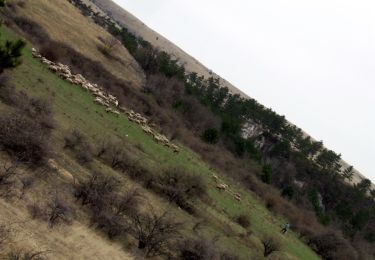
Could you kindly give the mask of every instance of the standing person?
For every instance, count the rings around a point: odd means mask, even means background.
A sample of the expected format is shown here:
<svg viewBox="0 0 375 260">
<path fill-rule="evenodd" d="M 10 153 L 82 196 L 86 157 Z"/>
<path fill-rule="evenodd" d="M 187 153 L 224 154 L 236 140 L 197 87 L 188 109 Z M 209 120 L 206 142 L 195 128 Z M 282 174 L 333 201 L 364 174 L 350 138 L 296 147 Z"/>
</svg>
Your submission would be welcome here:
<svg viewBox="0 0 375 260">
<path fill-rule="evenodd" d="M 286 223 L 283 227 L 283 229 L 281 231 L 282 234 L 286 234 L 290 228 L 290 224 L 288 223 Z"/>
</svg>

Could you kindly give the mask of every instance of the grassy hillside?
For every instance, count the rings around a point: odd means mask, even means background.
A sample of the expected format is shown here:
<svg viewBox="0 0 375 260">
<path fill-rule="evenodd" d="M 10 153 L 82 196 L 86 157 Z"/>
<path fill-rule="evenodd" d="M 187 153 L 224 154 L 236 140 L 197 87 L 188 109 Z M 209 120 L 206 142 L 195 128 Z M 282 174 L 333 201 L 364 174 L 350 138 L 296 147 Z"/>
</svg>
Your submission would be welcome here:
<svg viewBox="0 0 375 260">
<path fill-rule="evenodd" d="M 201 176 L 208 186 L 208 199 L 193 201 L 198 210 L 198 215 L 191 215 L 173 205 L 171 210 L 175 218 L 186 224 L 182 233 L 188 237 L 202 236 L 209 240 L 218 238 L 217 245 L 224 249 L 236 252 L 243 259 L 262 259 L 262 249 L 260 238 L 265 233 L 270 233 L 281 240 L 284 245 L 281 251 L 270 255 L 274 259 L 320 259 L 305 244 L 298 239 L 298 235 L 291 232 L 284 236 L 280 235 L 280 229 L 285 220 L 270 213 L 262 202 L 241 187 L 218 172 L 213 172 L 210 166 L 203 162 L 197 154 L 182 146 L 182 152 L 175 154 L 169 149 L 156 143 L 151 137 L 145 134 L 139 126 L 130 122 L 123 114 L 119 117 L 106 113 L 104 108 L 93 103 L 93 97 L 87 92 L 66 82 L 51 72 L 37 60 L 32 58 L 29 44 L 24 53 L 23 64 L 17 68 L 6 73 L 19 91 L 24 91 L 30 96 L 43 97 L 52 104 L 54 116 L 57 126 L 53 133 L 53 158 L 60 169 L 56 173 L 67 172 L 81 182 L 95 171 L 99 170 L 117 178 L 127 185 L 139 187 L 149 203 L 158 211 L 169 206 L 167 201 L 155 193 L 143 188 L 132 180 L 125 174 L 111 169 L 100 160 L 96 159 L 88 166 L 79 164 L 71 153 L 64 148 L 64 137 L 71 129 L 78 129 L 89 137 L 90 142 L 95 143 L 100 137 L 115 136 L 127 143 L 126 148 L 137 158 L 156 172 L 163 168 L 181 166 L 193 173 Z M 76 205 L 71 195 L 72 184 L 64 175 L 48 172 L 46 178 L 39 178 L 23 199 L 15 201 L 1 199 L 2 209 L 0 213 L 2 223 L 12 223 L 16 220 L 21 222 L 22 231 L 15 230 L 14 245 L 46 250 L 46 256 L 52 259 L 109 259 L 127 259 L 135 246 L 134 238 L 123 239 L 110 242 L 102 233 L 89 228 L 87 212 Z M 33 201 L 45 201 L 58 188 L 78 210 L 72 226 L 62 226 L 52 229 L 46 228 L 47 224 L 30 219 L 26 210 L 26 205 Z M 65 1 L 56 1 L 57 8 L 49 1 L 40 1 L 31 9 L 26 9 L 21 13 L 42 23 L 47 14 L 39 13 L 39 10 L 49 10 L 49 15 L 58 16 L 67 15 Z M 46 18 L 45 25 L 52 37 L 73 46 L 90 35 L 77 34 L 69 38 L 63 34 L 57 20 L 53 26 Z M 217 190 L 212 174 L 218 175 L 233 190 L 242 194 L 242 202 L 238 203 L 231 195 Z M 243 235 L 249 231 L 235 223 L 234 218 L 240 214 L 245 214 L 251 218 L 250 236 Z M 85 48 L 76 47 L 78 51 L 88 56 L 96 51 L 96 46 L 87 44 Z M 130 73 L 121 73 L 122 69 L 114 69 L 114 65 L 102 59 L 102 64 L 119 76 Z M 1 29 L 2 38 L 10 39 L 18 36 L 8 30 Z M 197 233 L 191 231 L 192 227 L 203 219 L 205 224 Z M 0 103 L 1 112 L 6 113 L 13 108 Z M 80 27 L 78 31 L 85 31 L 86 27 Z M 76 13 L 72 8 L 68 13 Z M 127 60 L 128 54 L 121 57 Z M 126 62 L 133 62 L 130 58 Z M 104 33 L 97 30 L 98 34 Z M 79 23 L 73 25 L 79 27 Z"/>
</svg>

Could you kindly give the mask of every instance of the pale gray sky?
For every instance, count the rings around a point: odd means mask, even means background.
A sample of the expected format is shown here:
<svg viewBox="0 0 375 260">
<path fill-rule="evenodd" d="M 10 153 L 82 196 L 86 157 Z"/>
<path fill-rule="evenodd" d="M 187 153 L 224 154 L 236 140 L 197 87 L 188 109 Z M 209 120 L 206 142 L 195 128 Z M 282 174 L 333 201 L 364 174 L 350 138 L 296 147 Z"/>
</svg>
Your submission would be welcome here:
<svg viewBox="0 0 375 260">
<path fill-rule="evenodd" d="M 375 6 L 375 0 L 316 0 L 312 1 L 300 0 L 231 0 L 191 0 L 187 1 L 165 0 L 114 0 L 119 4 L 139 18 L 146 24 L 173 42 L 240 89 L 263 104 L 286 116 L 291 121 L 319 140 L 323 140 L 327 147 L 342 154 L 343 158 L 375 182 Z"/>
</svg>

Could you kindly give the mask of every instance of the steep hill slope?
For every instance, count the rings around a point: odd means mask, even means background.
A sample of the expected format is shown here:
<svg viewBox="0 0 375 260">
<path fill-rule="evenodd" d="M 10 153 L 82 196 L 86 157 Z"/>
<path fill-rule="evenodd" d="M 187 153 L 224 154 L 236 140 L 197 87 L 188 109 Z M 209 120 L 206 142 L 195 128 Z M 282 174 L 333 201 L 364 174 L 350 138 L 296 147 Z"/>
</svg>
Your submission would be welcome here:
<svg viewBox="0 0 375 260">
<path fill-rule="evenodd" d="M 69 0 L 24 2 L 15 0 L 1 13 L 7 28 L 1 30 L 0 42 L 24 36 L 29 44 L 23 54 L 21 65 L 0 75 L 0 121 L 0 164 L 0 199 L 6 210 L 0 213 L 0 228 L 13 225 L 12 218 L 25 222 L 24 231 L 11 229 L 11 243 L 5 244 L 6 251 L 24 250 L 42 250 L 47 258 L 118 258 L 137 257 L 191 259 L 192 254 L 196 259 L 261 259 L 266 256 L 272 259 L 319 259 L 315 252 L 325 259 L 372 259 L 375 230 L 375 208 L 367 181 L 351 187 L 344 182 L 350 178 L 350 172 L 341 172 L 338 155 L 326 149 L 319 143 L 306 137 L 304 133 L 271 110 L 251 99 L 245 99 L 227 92 L 220 81 L 195 77 L 172 57 L 141 38 L 136 37 L 120 24 L 114 24 L 105 11 L 96 6 L 86 7 L 87 0 Z M 280 230 L 286 222 L 292 223 L 292 231 L 282 236 Z M 79 244 L 75 230 L 81 230 L 88 242 Z M 268 251 L 268 246 L 281 242 L 280 251 Z M 28 157 L 39 162 L 24 160 L 23 151 L 33 150 Z M 20 167 L 6 178 L 8 172 L 12 172 L 7 164 Z M 251 131 L 244 137 L 243 128 L 246 124 Z M 63 36 L 69 31 L 75 31 L 73 38 Z M 23 244 L 29 233 L 35 239 Z M 45 230 L 50 230 L 54 240 L 49 240 Z M 39 223 L 41 230 L 33 230 Z"/>
<path fill-rule="evenodd" d="M 45 47 L 36 37 L 23 30 L 23 34 L 36 44 L 29 43 L 24 52 L 22 65 L 4 74 L 9 80 L 6 86 L 15 86 L 17 92 L 22 91 L 23 104 L 28 102 L 26 96 L 48 100 L 55 121 L 50 142 L 53 152 L 48 155 L 48 164 L 43 168 L 32 169 L 22 166 L 9 189 L 13 192 L 0 198 L 2 209 L 0 213 L 1 224 L 17 227 L 11 229 L 10 243 L 1 244 L 3 252 L 18 250 L 41 251 L 46 259 L 128 259 L 137 246 L 137 237 L 130 233 L 110 241 L 100 226 L 93 224 L 89 208 L 77 202 L 74 196 L 77 185 L 86 181 L 96 170 L 116 178 L 121 184 L 121 191 L 137 186 L 143 195 L 144 203 L 141 208 L 151 204 L 156 213 L 168 209 L 174 218 L 184 223 L 183 236 L 194 238 L 204 237 L 206 241 L 214 241 L 216 247 L 239 255 L 240 259 L 260 259 L 264 253 L 260 239 L 264 233 L 269 233 L 283 241 L 282 251 L 273 253 L 274 259 L 319 259 L 313 251 L 309 248 L 292 232 L 283 237 L 279 231 L 285 220 L 272 214 L 258 198 L 250 193 L 239 184 L 218 172 L 201 160 L 200 156 L 181 144 L 181 150 L 177 155 L 169 148 L 155 142 L 153 138 L 146 134 L 138 124 L 130 122 L 125 114 L 117 115 L 106 112 L 106 108 L 93 102 L 94 98 L 88 91 L 70 83 L 51 71 L 38 59 L 32 58 L 31 47 Z M 74 128 L 85 134 L 91 145 L 97 145 L 101 139 L 113 136 L 120 140 L 130 158 L 150 167 L 150 174 L 156 177 L 163 168 L 184 167 L 207 185 L 207 196 L 202 199 L 192 199 L 197 213 L 192 215 L 181 209 L 154 190 L 147 189 L 147 185 L 131 177 L 131 167 L 124 170 L 112 169 L 105 161 L 95 156 L 92 161 L 84 163 L 77 159 L 74 152 L 66 148 L 66 137 Z M 80 54 L 83 61 L 87 56 L 94 59 L 89 53 L 96 53 L 97 47 L 88 43 L 85 48 L 79 48 L 74 44 L 84 41 L 89 36 L 83 33 L 77 34 L 72 42 L 61 36 L 66 28 L 55 23 L 55 27 L 50 27 L 44 22 L 67 15 L 66 11 L 72 12 L 81 23 L 73 23 L 74 30 L 83 32 L 88 23 L 62 0 L 53 3 L 43 0 L 16 7 L 15 14 L 19 17 L 27 17 L 29 28 L 36 29 L 38 25 L 47 30 L 48 44 L 53 45 L 54 49 L 59 49 L 62 44 L 70 47 Z M 75 211 L 71 225 L 60 224 L 55 227 L 48 227 L 44 217 L 38 218 L 35 204 L 49 206 L 55 195 L 61 197 Z M 21 32 L 25 22 L 21 24 L 12 23 L 13 16 L 7 23 L 12 29 L 1 29 L 1 41 L 18 38 L 17 32 Z M 21 113 L 18 107 L 2 92 L 0 108 L 2 117 L 14 112 Z M 217 189 L 217 179 L 241 195 L 241 203 L 231 193 Z M 251 218 L 251 230 L 241 226 L 234 220 L 241 214 Z M 33 179 L 32 184 L 27 190 L 23 190 L 22 180 L 27 177 Z M 126 62 L 134 62 L 125 51 L 118 56 Z M 100 62 L 104 68 L 111 69 L 112 62 L 104 59 Z M 1 164 L 9 161 L 8 154 L 2 151 Z M 134 83 L 142 80 L 142 74 L 134 73 Z M 129 80 L 127 73 L 121 76 Z M 99 32 L 97 36 L 107 35 Z M 119 68 L 112 73 L 118 73 Z M 20 192 L 26 192 L 21 197 Z M 178 252 L 172 250 L 173 255 Z"/>
<path fill-rule="evenodd" d="M 222 86 L 228 87 L 233 93 L 239 94 L 244 97 L 248 97 L 248 96 L 229 82 L 213 72 L 187 53 L 171 42 L 163 36 L 151 29 L 136 17 L 115 3 L 111 0 L 84 0 L 98 10 L 112 18 L 119 24 L 124 26 L 136 35 L 141 37 L 152 44 L 154 46 L 159 49 L 167 52 L 180 61 L 185 67 L 188 72 L 195 72 L 207 78 L 214 76 L 220 79 Z M 354 168 L 353 171 L 354 175 L 351 181 L 352 184 L 357 184 L 366 178 L 364 175 Z M 341 162 L 343 169 L 348 167 L 351 165 L 343 160 Z M 305 133 L 306 138 L 311 136 L 307 133 Z M 371 185 L 375 190 L 375 183 Z"/>
</svg>

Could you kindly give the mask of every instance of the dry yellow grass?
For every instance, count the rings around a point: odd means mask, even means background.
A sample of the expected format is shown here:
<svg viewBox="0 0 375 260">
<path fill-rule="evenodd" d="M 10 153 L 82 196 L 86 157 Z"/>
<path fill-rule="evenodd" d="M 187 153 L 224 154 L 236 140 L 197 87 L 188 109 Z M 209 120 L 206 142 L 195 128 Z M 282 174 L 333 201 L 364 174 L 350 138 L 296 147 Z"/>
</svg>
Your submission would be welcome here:
<svg viewBox="0 0 375 260">
<path fill-rule="evenodd" d="M 133 257 L 124 251 L 120 244 L 112 243 L 104 237 L 97 234 L 94 230 L 83 224 L 76 222 L 69 226 L 62 226 L 50 229 L 47 224 L 36 220 L 31 220 L 30 216 L 25 207 L 25 201 L 21 200 L 17 202 L 9 203 L 0 198 L 1 217 L 0 222 L 11 227 L 12 231 L 11 240 L 13 249 L 19 249 L 34 251 L 46 251 L 45 256 L 49 259 L 63 260 L 64 259 L 133 259 Z"/>
<path fill-rule="evenodd" d="M 119 45 L 114 54 L 118 58 L 110 60 L 103 55 L 97 48 L 101 43 L 98 37 L 106 38 L 112 36 L 102 28 L 94 23 L 92 20 L 88 19 L 81 14 L 79 10 L 65 0 L 35 0 L 26 4 L 25 8 L 19 8 L 19 15 L 32 20 L 36 22 L 46 30 L 52 39 L 66 44 L 85 56 L 95 61 L 99 61 L 105 68 L 119 78 L 124 80 L 135 87 L 141 87 L 144 82 L 144 74 L 140 67 L 126 49 L 123 45 Z"/>
</svg>

